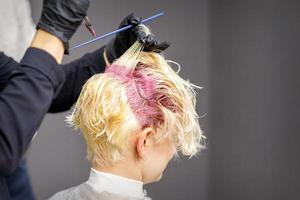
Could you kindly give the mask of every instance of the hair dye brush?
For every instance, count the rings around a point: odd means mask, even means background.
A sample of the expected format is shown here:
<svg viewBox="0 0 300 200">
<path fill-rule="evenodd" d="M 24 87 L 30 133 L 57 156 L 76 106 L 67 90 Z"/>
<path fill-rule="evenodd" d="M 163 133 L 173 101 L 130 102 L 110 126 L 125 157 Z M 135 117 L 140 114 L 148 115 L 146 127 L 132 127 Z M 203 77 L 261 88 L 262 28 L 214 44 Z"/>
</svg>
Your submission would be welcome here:
<svg viewBox="0 0 300 200">
<path fill-rule="evenodd" d="M 76 49 L 83 46 L 87 45 L 91 43 L 93 43 L 97 41 L 113 35 L 118 33 L 129 29 L 133 27 L 133 25 L 129 25 L 124 27 L 108 33 L 102 35 L 94 38 L 88 41 L 82 43 L 71 48 L 69 49 L 71 50 Z M 159 13 L 143 20 L 141 22 L 142 24 L 145 23 L 149 22 L 165 14 L 162 12 L 160 13 Z"/>
</svg>

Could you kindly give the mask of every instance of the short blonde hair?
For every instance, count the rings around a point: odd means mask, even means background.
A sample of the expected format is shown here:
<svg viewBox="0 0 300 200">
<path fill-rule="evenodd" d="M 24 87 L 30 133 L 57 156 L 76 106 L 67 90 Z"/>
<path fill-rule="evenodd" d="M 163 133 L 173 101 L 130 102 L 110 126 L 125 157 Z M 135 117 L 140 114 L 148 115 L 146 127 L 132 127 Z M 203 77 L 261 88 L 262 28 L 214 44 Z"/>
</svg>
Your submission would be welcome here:
<svg viewBox="0 0 300 200">
<path fill-rule="evenodd" d="M 122 159 L 122 152 L 129 144 L 132 135 L 143 128 L 151 126 L 157 131 L 156 138 L 158 143 L 171 133 L 174 139 L 177 150 L 184 155 L 193 156 L 204 147 L 202 143 L 204 137 L 200 128 L 198 121 L 198 116 L 195 110 L 196 103 L 195 90 L 196 86 L 183 79 L 175 72 L 162 55 L 152 52 L 141 52 L 142 47 L 140 43 L 136 42 L 124 55 L 111 65 L 107 66 L 105 73 L 92 76 L 84 85 L 78 100 L 71 115 L 67 117 L 67 121 L 72 125 L 81 130 L 86 141 L 87 147 L 87 158 L 101 166 L 111 166 L 116 162 Z"/>
</svg>

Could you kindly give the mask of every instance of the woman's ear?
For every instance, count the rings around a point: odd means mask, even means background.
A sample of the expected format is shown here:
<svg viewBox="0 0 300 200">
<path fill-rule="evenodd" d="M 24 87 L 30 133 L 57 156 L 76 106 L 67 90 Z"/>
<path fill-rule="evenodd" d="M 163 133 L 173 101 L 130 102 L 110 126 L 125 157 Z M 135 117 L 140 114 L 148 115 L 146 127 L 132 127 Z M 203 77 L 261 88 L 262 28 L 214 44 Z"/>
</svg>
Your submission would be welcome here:
<svg viewBox="0 0 300 200">
<path fill-rule="evenodd" d="M 155 134 L 155 130 L 151 127 L 146 127 L 148 128 L 144 128 L 140 133 L 139 132 L 137 136 L 136 147 L 136 151 L 139 158 L 143 158 L 145 155 L 145 154 L 150 146 L 151 140 L 152 138 Z"/>
</svg>

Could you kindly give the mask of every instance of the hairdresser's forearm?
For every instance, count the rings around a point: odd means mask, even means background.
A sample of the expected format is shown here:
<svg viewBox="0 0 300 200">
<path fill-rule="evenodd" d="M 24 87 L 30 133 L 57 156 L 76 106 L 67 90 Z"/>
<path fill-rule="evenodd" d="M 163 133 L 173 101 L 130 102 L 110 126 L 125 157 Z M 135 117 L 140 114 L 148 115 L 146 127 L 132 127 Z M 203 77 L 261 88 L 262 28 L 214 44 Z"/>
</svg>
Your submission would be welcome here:
<svg viewBox="0 0 300 200">
<path fill-rule="evenodd" d="M 61 63 L 63 56 L 64 52 L 64 48 L 63 44 L 61 40 L 55 36 L 43 30 L 39 29 L 40 30 L 37 30 L 36 34 L 30 46 L 33 47 L 40 49 L 47 52 L 48 53 L 55 58 L 58 63 Z"/>
<path fill-rule="evenodd" d="M 60 40 L 56 37 L 42 30 L 38 30 L 31 44 L 31 47 L 34 47 L 39 49 L 45 51 L 55 58 L 55 60 L 59 63 L 61 63 L 64 51 L 61 40 Z M 2 91 L 10 77 L 13 71 L 18 68 L 20 64 L 11 58 L 5 55 L 4 53 L 0 52 L 0 92 Z"/>
<path fill-rule="evenodd" d="M 55 59 L 45 51 L 35 48 L 29 48 L 20 64 L 21 66 L 14 70 L 10 76 L 10 78 L 5 87 L 0 93 L 0 175 L 8 175 L 14 171 L 27 148 L 32 138 L 48 109 L 53 98 L 54 93 L 58 90 L 64 79 L 64 75 Z"/>
<path fill-rule="evenodd" d="M 0 94 L 1 92 L 7 83 L 11 74 L 19 65 L 16 61 L 9 57 L 4 54 L 5 53 L 0 52 Z"/>
<path fill-rule="evenodd" d="M 86 54 L 82 57 L 70 63 L 63 65 L 62 68 L 64 70 L 66 77 L 64 84 L 59 93 L 53 101 L 49 111 L 50 113 L 62 112 L 70 109 L 71 107 L 77 100 L 81 91 L 82 87 L 89 78 L 95 74 L 104 72 L 106 65 L 103 56 L 104 47 L 101 48 L 91 53 Z"/>
</svg>

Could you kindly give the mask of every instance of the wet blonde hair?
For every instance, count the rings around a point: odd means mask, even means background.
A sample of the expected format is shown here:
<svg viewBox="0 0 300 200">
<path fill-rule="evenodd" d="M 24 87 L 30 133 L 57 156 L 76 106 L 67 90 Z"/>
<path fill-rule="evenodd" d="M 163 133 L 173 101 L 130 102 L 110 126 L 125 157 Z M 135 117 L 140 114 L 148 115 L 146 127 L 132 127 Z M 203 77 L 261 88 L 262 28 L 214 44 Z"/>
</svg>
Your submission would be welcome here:
<svg viewBox="0 0 300 200">
<path fill-rule="evenodd" d="M 122 152 L 130 143 L 131 136 L 146 127 L 152 126 L 156 131 L 156 141 L 159 142 L 171 134 L 173 138 L 178 152 L 180 152 L 184 155 L 193 156 L 204 147 L 202 143 L 204 137 L 200 128 L 198 121 L 198 116 L 195 110 L 196 102 L 195 93 L 194 89 L 198 87 L 183 79 L 175 72 L 162 55 L 154 52 L 142 52 L 143 45 L 136 41 L 130 49 L 111 65 L 107 66 L 105 73 L 92 76 L 84 85 L 78 100 L 71 115 L 67 117 L 67 121 L 75 127 L 80 129 L 86 141 L 87 147 L 87 158 L 101 166 L 110 166 L 122 159 Z"/>
</svg>

